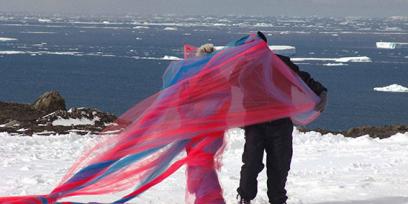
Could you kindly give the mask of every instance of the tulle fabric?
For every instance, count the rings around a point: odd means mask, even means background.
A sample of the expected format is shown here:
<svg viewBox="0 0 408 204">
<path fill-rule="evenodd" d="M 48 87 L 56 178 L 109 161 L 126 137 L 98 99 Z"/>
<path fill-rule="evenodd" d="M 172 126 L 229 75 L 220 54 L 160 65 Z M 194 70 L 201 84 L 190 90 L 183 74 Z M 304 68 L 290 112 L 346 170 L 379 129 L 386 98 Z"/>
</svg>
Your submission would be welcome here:
<svg viewBox="0 0 408 204">
<path fill-rule="evenodd" d="M 77 160 L 58 185 L 52 192 L 46 195 L 0 198 L 0 203 L 53 203 L 70 196 L 103 194 L 133 190 L 121 199 L 111 202 L 116 203 L 125 203 L 163 180 L 185 165 L 187 166 L 187 203 L 223 203 L 221 187 L 216 173 L 217 155 L 221 155 L 224 143 L 223 132 L 231 127 L 240 127 L 290 116 L 295 123 L 304 125 L 314 120 L 320 114 L 312 110 L 319 99 L 308 86 L 269 49 L 266 43 L 253 33 L 227 45 L 224 49 L 201 57 L 195 57 L 196 48 L 189 45 L 185 47 L 185 60 L 171 62 L 163 76 L 163 90 L 142 101 L 120 116 L 115 125 L 106 129 L 100 136 L 100 140 Z"/>
</svg>

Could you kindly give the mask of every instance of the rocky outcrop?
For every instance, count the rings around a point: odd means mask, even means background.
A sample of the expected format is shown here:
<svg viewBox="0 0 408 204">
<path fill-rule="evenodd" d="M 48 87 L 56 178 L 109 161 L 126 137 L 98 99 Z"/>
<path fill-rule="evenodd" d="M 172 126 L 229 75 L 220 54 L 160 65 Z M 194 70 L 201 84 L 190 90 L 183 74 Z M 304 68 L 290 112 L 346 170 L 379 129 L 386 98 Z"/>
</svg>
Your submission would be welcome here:
<svg viewBox="0 0 408 204">
<path fill-rule="evenodd" d="M 14 134 L 23 135 L 44 134 L 42 135 L 59 134 L 66 134 L 70 132 L 75 132 L 81 134 L 86 134 L 90 133 L 95 134 L 99 133 L 107 127 L 112 125 L 116 118 L 113 114 L 103 112 L 93 108 L 72 108 L 67 111 L 65 105 L 65 100 L 59 93 L 55 91 L 45 93 L 41 96 L 32 104 L 23 104 L 0 102 L 0 132 L 8 132 Z"/>
<path fill-rule="evenodd" d="M 127 125 L 126 121 L 118 122 L 117 118 L 112 114 L 103 112 L 93 108 L 73 108 L 66 110 L 64 98 L 57 91 L 52 91 L 45 93 L 36 100 L 32 105 L 28 104 L 23 104 L 0 102 L 0 132 L 7 132 L 18 135 L 30 135 L 37 134 L 41 135 L 60 134 L 66 134 L 70 132 L 75 132 L 81 134 L 86 134 L 90 133 L 95 134 L 99 133 L 103 130 L 110 130 L 115 131 Z M 344 131 L 334 131 L 323 129 L 309 129 L 302 127 L 297 127 L 301 132 L 312 131 L 316 131 L 325 134 L 330 133 L 337 134 L 341 134 L 347 137 L 358 137 L 364 135 L 368 135 L 374 138 L 386 138 L 398 133 L 403 133 L 408 132 L 408 125 L 390 125 L 386 126 L 364 126 L 352 128 Z"/>
<path fill-rule="evenodd" d="M 32 108 L 36 109 L 35 110 L 47 112 L 49 113 L 54 111 L 61 110 L 66 110 L 64 98 L 56 91 L 49 91 L 51 92 L 47 92 L 42 95 L 32 104 Z"/>
<path fill-rule="evenodd" d="M 387 138 L 398 133 L 403 133 L 408 132 L 408 125 L 387 125 L 385 126 L 364 126 L 351 128 L 347 130 L 343 131 L 332 131 L 324 129 L 314 129 L 298 128 L 299 130 L 303 132 L 310 131 L 314 131 L 319 132 L 323 134 L 331 133 L 334 134 L 341 134 L 347 137 L 353 137 L 353 138 L 365 135 L 369 135 L 370 137 L 384 139 L 382 138 Z"/>
</svg>

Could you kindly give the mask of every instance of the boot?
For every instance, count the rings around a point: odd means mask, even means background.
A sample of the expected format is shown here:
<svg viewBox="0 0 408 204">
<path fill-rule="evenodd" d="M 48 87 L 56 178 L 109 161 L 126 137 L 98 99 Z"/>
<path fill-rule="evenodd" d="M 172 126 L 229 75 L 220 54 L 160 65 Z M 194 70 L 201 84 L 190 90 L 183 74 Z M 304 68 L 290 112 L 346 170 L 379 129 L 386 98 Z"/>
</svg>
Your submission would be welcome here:
<svg viewBox="0 0 408 204">
<path fill-rule="evenodd" d="M 252 202 L 249 200 L 247 200 L 243 198 L 238 194 L 236 198 L 238 199 L 239 197 L 240 199 L 238 203 L 239 204 L 249 204 Z"/>
</svg>

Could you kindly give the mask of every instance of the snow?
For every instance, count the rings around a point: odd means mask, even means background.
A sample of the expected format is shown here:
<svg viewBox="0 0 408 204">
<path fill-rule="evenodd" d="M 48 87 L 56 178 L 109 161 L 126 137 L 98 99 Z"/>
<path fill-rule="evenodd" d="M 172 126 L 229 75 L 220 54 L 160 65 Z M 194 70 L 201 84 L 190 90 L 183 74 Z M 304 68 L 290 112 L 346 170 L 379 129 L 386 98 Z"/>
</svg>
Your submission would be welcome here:
<svg viewBox="0 0 408 204">
<path fill-rule="evenodd" d="M 95 125 L 95 122 L 100 120 L 100 118 L 98 117 L 96 117 L 92 120 L 91 120 L 87 118 L 72 119 L 74 118 L 65 119 L 60 117 L 58 117 L 58 119 L 53 121 L 52 124 L 54 126 L 65 126 L 88 125 Z"/>
<path fill-rule="evenodd" d="M 16 38 L 12 38 L 0 37 L 0 42 L 14 41 L 18 40 Z"/>
<path fill-rule="evenodd" d="M 349 57 L 331 58 L 291 58 L 291 60 L 296 62 L 307 61 L 327 61 L 340 62 L 338 63 L 345 62 L 372 62 L 372 61 L 369 57 L 365 56 L 359 56 L 357 57 Z"/>
<path fill-rule="evenodd" d="M 295 129 L 294 134 L 294 152 L 292 166 L 287 183 L 289 204 L 309 204 L 336 203 L 340 204 L 365 203 L 378 204 L 395 203 L 399 204 L 408 203 L 407 193 L 408 189 L 408 152 L 406 148 L 408 144 L 408 133 L 399 133 L 387 139 L 373 139 L 367 136 L 355 138 L 347 138 L 341 135 L 326 134 L 322 135 L 316 132 L 301 133 Z M 44 194 L 51 191 L 74 161 L 81 153 L 85 145 L 90 145 L 96 141 L 98 137 L 91 135 L 81 136 L 72 132 L 66 135 L 39 136 L 27 137 L 12 136 L 7 133 L 0 133 L 0 179 L 0 188 L 1 196 L 12 195 Z M 228 203 L 236 203 L 236 191 L 239 181 L 239 173 L 244 140 L 242 129 L 235 128 L 227 132 L 228 143 L 223 158 L 224 165 L 219 175 L 224 189 L 224 197 Z M 185 181 L 185 175 L 184 170 L 180 170 L 163 182 L 148 191 L 130 203 L 184 203 Z M 95 201 L 108 203 L 121 195 L 119 194 L 69 198 L 65 200 L 86 202 Z M 267 203 L 265 170 L 260 174 L 258 195 L 253 204 Z"/>
<path fill-rule="evenodd" d="M 388 92 L 408 92 L 408 88 L 398 84 L 391 84 L 391 85 L 383 87 L 375 87 L 374 89 L 375 91 Z"/>
<path fill-rule="evenodd" d="M 382 49 L 391 49 L 404 48 L 408 48 L 408 43 L 398 42 L 376 42 L 376 47 Z"/>
</svg>

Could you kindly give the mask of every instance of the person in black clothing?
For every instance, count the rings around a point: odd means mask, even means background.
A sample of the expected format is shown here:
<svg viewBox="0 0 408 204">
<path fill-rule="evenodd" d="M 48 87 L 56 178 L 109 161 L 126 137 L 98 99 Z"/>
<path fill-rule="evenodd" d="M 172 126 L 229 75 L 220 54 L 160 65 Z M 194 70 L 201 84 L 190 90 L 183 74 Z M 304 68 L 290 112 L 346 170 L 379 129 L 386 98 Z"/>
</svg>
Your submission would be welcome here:
<svg viewBox="0 0 408 204">
<path fill-rule="evenodd" d="M 285 187 L 288 174 L 290 167 L 292 156 L 292 138 L 293 124 L 290 118 L 284 118 L 276 120 L 244 127 L 245 133 L 245 141 L 244 152 L 242 156 L 243 164 L 241 168 L 239 189 L 237 189 L 240 199 L 239 203 L 247 204 L 256 197 L 257 191 L 257 176 L 264 169 L 264 164 L 262 163 L 264 151 L 266 151 L 267 185 L 268 189 L 267 193 L 270 204 L 282 204 L 286 203 L 287 198 Z M 288 57 L 277 55 L 285 64 L 298 74 L 307 85 L 321 98 L 320 102 L 316 105 L 315 110 L 320 112 L 324 111 L 327 101 L 327 89 L 321 84 L 313 79 L 309 73 L 299 70 L 298 66 L 293 63 Z M 266 37 L 259 31 L 258 36 L 267 42 Z"/>
</svg>

